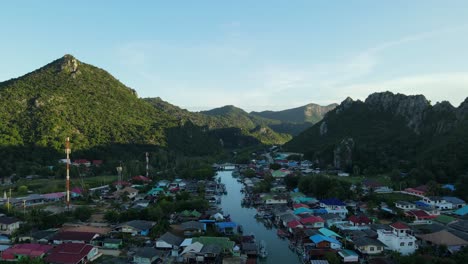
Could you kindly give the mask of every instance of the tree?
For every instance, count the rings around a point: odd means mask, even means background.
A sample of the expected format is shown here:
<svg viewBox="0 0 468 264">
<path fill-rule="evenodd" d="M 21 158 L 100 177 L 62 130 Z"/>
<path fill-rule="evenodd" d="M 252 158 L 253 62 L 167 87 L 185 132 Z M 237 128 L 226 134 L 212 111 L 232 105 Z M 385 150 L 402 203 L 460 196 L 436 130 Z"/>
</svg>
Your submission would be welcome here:
<svg viewBox="0 0 468 264">
<path fill-rule="evenodd" d="M 105 220 L 111 223 L 118 223 L 119 221 L 119 213 L 115 210 L 109 210 L 105 212 L 104 218 Z"/>
<path fill-rule="evenodd" d="M 23 185 L 21 186 L 19 186 L 18 189 L 18 193 L 21 195 L 27 194 L 28 190 L 28 187 Z"/>
<path fill-rule="evenodd" d="M 83 206 L 76 208 L 73 213 L 73 216 L 77 219 L 84 222 L 90 218 L 92 213 L 92 209 L 87 206 Z"/>
<path fill-rule="evenodd" d="M 325 257 L 330 264 L 339 264 L 341 263 L 340 259 L 336 253 L 332 252 L 327 252 L 326 254 L 325 252 Z"/>
</svg>

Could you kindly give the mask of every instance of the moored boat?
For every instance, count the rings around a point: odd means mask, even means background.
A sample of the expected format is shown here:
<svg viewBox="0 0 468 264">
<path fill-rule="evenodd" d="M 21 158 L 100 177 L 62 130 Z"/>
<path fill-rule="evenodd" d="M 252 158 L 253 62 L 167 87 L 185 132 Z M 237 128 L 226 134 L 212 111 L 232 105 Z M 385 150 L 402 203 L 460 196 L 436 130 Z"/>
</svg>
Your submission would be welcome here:
<svg viewBox="0 0 468 264">
<path fill-rule="evenodd" d="M 268 253 L 266 249 L 266 243 L 263 239 L 262 241 L 260 241 L 259 245 L 259 249 L 258 253 L 260 258 L 266 258 L 268 255 Z"/>
</svg>

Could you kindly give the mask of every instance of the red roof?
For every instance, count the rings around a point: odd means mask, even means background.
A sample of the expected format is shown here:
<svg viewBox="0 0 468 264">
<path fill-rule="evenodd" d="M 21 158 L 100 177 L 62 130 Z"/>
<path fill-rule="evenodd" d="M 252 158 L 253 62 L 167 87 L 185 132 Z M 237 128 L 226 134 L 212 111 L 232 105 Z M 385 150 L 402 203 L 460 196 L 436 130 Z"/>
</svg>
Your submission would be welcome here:
<svg viewBox="0 0 468 264">
<path fill-rule="evenodd" d="M 354 223 L 357 224 L 361 225 L 366 224 L 366 225 L 371 223 L 372 221 L 367 217 L 363 215 L 359 216 L 358 216 L 353 215 L 348 218 L 349 221 Z"/>
<path fill-rule="evenodd" d="M 302 226 L 301 222 L 298 221 L 298 220 L 294 220 L 287 223 L 288 228 L 297 228 L 298 226 Z"/>
<path fill-rule="evenodd" d="M 16 244 L 6 250 L 2 253 L 2 259 L 7 260 L 14 260 L 16 259 L 16 255 L 27 256 L 31 258 L 41 257 L 43 255 L 53 248 L 54 247 L 50 245 L 34 244 Z"/>
<path fill-rule="evenodd" d="M 131 179 L 135 181 L 147 182 L 151 182 L 151 179 L 148 178 L 144 176 L 140 175 L 139 176 L 135 176 Z"/>
<path fill-rule="evenodd" d="M 94 239 L 98 234 L 93 232 L 89 232 L 69 231 L 63 231 L 65 232 L 60 232 L 53 236 L 51 240 L 66 241 L 83 241 L 88 242 Z"/>
<path fill-rule="evenodd" d="M 411 215 L 417 218 L 418 219 L 424 220 L 427 219 L 432 219 L 437 217 L 433 215 L 430 215 L 426 212 L 422 210 L 412 210 L 406 213 L 409 215 Z"/>
<path fill-rule="evenodd" d="M 77 159 L 73 161 L 74 163 L 79 164 L 83 164 L 90 163 L 90 161 L 85 159 Z"/>
<path fill-rule="evenodd" d="M 324 219 L 319 216 L 310 216 L 305 218 L 304 218 L 300 220 L 301 223 L 306 224 L 311 223 L 324 222 Z"/>
<path fill-rule="evenodd" d="M 66 244 L 61 244 L 52 249 L 49 254 L 45 259 L 47 263 L 73 264 L 76 264 L 81 262 L 89 253 L 94 247 L 90 245 L 77 243 L 64 243 Z"/>
<path fill-rule="evenodd" d="M 304 207 L 305 208 L 309 208 L 309 206 L 301 203 L 297 203 L 299 204 L 293 204 L 293 208 L 295 209 Z"/>
<path fill-rule="evenodd" d="M 397 229 L 410 229 L 407 225 L 401 222 L 396 222 L 389 225 L 392 226 L 390 227 Z"/>
<path fill-rule="evenodd" d="M 125 181 L 117 181 L 112 184 L 115 186 L 119 185 L 124 186 L 131 186 L 131 184 L 129 182 Z"/>
</svg>

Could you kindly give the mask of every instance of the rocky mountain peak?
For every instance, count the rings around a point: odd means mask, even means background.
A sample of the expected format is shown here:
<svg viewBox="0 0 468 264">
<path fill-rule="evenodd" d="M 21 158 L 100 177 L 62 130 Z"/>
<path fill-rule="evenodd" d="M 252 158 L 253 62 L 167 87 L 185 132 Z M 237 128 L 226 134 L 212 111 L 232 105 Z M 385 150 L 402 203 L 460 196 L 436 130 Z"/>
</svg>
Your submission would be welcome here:
<svg viewBox="0 0 468 264">
<path fill-rule="evenodd" d="M 69 54 L 67 54 L 63 56 L 60 61 L 60 70 L 68 73 L 72 75 L 72 77 L 75 77 L 78 73 L 79 75 L 78 67 L 80 63 L 76 58 Z"/>
<path fill-rule="evenodd" d="M 388 92 L 375 93 L 370 95 L 364 102 L 369 106 L 377 110 L 389 111 L 396 115 L 399 115 L 407 120 L 407 124 L 414 132 L 419 133 L 420 127 L 423 121 L 424 113 L 427 109 L 431 107 L 430 102 L 422 95 L 418 95 L 408 96 L 401 94 L 395 94 Z"/>
<path fill-rule="evenodd" d="M 468 96 L 460 105 L 457 109 L 457 115 L 460 119 L 468 117 Z"/>
</svg>

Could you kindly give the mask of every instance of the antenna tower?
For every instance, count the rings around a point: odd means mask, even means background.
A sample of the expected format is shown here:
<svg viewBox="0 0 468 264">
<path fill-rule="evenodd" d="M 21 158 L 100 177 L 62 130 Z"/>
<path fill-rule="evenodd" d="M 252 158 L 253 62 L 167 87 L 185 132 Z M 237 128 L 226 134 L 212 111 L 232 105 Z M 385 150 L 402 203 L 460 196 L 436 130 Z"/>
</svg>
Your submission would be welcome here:
<svg viewBox="0 0 468 264">
<path fill-rule="evenodd" d="M 66 146 L 65 150 L 66 156 L 66 199 L 67 209 L 70 209 L 70 158 L 69 156 L 71 152 L 70 145 L 70 141 L 68 136 L 66 139 Z"/>
</svg>

